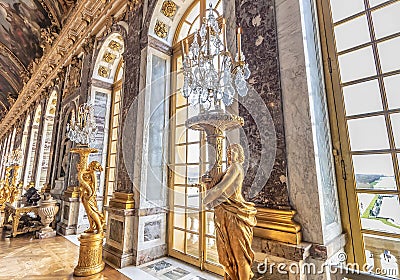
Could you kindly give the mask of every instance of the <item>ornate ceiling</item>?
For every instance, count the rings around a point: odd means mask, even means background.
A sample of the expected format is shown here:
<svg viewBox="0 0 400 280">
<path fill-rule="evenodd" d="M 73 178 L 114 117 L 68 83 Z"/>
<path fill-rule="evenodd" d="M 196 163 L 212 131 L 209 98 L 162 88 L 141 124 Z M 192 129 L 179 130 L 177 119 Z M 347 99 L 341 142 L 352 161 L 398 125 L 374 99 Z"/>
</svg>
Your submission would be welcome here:
<svg viewBox="0 0 400 280">
<path fill-rule="evenodd" d="M 0 0 L 0 118 L 8 111 L 16 99 L 24 84 L 29 78 L 34 68 L 35 60 L 40 59 L 47 44 L 53 43 L 48 40 L 54 40 L 62 26 L 69 11 L 76 0 Z"/>
</svg>

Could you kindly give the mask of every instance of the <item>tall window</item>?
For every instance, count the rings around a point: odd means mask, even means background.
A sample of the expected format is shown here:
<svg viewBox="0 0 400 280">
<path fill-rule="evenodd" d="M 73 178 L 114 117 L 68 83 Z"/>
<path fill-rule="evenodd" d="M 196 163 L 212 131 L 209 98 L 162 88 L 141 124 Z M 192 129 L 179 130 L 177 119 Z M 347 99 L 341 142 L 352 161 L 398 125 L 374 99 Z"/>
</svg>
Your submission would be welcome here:
<svg viewBox="0 0 400 280">
<path fill-rule="evenodd" d="M 34 176 L 33 178 L 34 172 L 33 167 L 35 159 L 36 152 L 38 144 L 37 142 L 38 138 L 39 128 L 41 120 L 41 106 L 39 105 L 36 110 L 34 116 L 29 145 L 28 151 L 26 159 L 27 163 L 25 173 L 24 182 L 24 186 L 28 185 L 30 182 L 34 180 Z"/>
<path fill-rule="evenodd" d="M 31 121 L 31 119 L 30 115 L 27 115 L 27 116 L 24 127 L 21 144 L 22 158 L 22 164 L 25 162 L 26 154 L 27 143 L 29 134 L 29 129 Z M 22 174 L 20 171 L 18 180 L 20 180 L 22 176 Z"/>
<path fill-rule="evenodd" d="M 350 252 L 358 263 L 368 262 L 378 268 L 393 268 L 400 264 L 400 175 L 399 171 L 400 157 L 400 57 L 398 53 L 400 46 L 400 1 L 368 0 L 331 0 L 322 2 L 323 22 L 323 32 L 326 32 L 326 53 L 328 81 L 331 85 L 333 110 L 332 118 L 337 119 L 338 129 L 337 137 L 340 142 L 343 160 L 341 164 L 345 171 L 342 203 L 344 215 L 348 217 L 347 230 L 352 238 Z"/>
<path fill-rule="evenodd" d="M 49 99 L 46 109 L 44 120 L 42 139 L 40 147 L 39 159 L 37 167 L 41 167 L 37 171 L 36 185 L 40 190 L 46 183 L 49 167 L 50 153 L 52 141 L 54 122 L 55 115 L 56 111 L 57 99 L 57 92 L 53 91 Z"/>
<path fill-rule="evenodd" d="M 201 0 L 193 3 L 179 23 L 178 28 L 174 37 L 172 67 L 173 74 L 172 79 L 172 88 L 173 92 L 170 103 L 171 113 L 170 166 L 169 186 L 171 190 L 170 201 L 171 211 L 169 217 L 169 254 L 207 270 L 221 273 L 222 270 L 218 263 L 218 257 L 216 249 L 214 214 L 212 210 L 206 210 L 203 206 L 198 184 L 201 176 L 209 167 L 207 160 L 207 153 L 205 134 L 185 128 L 185 121 L 189 118 L 198 114 L 199 110 L 189 106 L 187 100 L 182 96 L 181 91 L 183 83 L 181 41 L 188 39 L 189 43 L 193 40 L 193 33 L 200 28 L 200 21 L 205 15 L 210 3 L 212 4 L 214 11 L 218 16 L 222 16 L 222 1 L 209 1 Z"/>
<path fill-rule="evenodd" d="M 113 86 L 110 124 L 108 152 L 106 172 L 106 180 L 105 199 L 104 203 L 108 206 L 109 201 L 112 197 L 116 184 L 116 168 L 117 162 L 118 140 L 119 127 L 121 103 L 121 98 L 123 82 L 124 72 L 124 66 L 122 58 L 118 67 L 117 72 L 115 76 L 115 82 Z"/>
</svg>

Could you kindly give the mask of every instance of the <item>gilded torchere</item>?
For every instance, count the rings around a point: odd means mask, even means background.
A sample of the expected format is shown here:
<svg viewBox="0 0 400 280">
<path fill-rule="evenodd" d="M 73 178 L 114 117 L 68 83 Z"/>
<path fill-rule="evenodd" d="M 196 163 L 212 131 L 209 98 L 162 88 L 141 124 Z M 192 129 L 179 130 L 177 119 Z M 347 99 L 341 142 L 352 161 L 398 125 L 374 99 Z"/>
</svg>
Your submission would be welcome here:
<svg viewBox="0 0 400 280">
<path fill-rule="evenodd" d="M 86 147 L 80 147 L 71 150 L 71 152 L 79 154 L 80 160 L 77 165 L 80 197 L 87 214 L 90 226 L 88 230 L 81 234 L 79 238 L 80 243 L 79 260 L 77 265 L 74 270 L 74 275 L 79 276 L 89 276 L 101 272 L 104 268 L 105 265 L 102 259 L 102 246 L 104 235 L 103 230 L 105 223 L 103 214 L 98 210 L 97 205 L 96 195 L 97 181 L 96 172 L 100 172 L 103 170 L 99 162 L 93 161 L 88 165 L 88 154 L 97 152 L 97 149 Z"/>
<path fill-rule="evenodd" d="M 253 237 L 253 228 L 256 224 L 255 216 L 257 211 L 253 204 L 245 201 L 241 193 L 244 176 L 243 164 L 244 160 L 243 148 L 238 144 L 230 145 L 228 151 L 228 162 L 229 166 L 225 172 L 222 171 L 224 132 L 239 128 L 244 124 L 243 118 L 227 112 L 226 107 L 233 104 L 235 94 L 242 96 L 247 95 L 248 89 L 246 81 L 250 77 L 250 72 L 241 49 L 241 27 L 238 28 L 237 37 L 237 54 L 235 58 L 226 48 L 226 26 L 224 18 L 220 26 L 211 6 L 207 18 L 203 18 L 203 23 L 198 32 L 195 33 L 193 41 L 189 48 L 189 42 L 182 43 L 184 84 L 182 90 L 183 96 L 187 98 L 190 105 L 199 109 L 199 114 L 187 120 L 185 125 L 189 128 L 206 132 L 208 145 L 208 161 L 215 164 L 202 177 L 202 195 L 204 195 L 202 211 L 205 209 L 204 205 L 213 206 L 215 210 L 216 237 L 219 262 L 224 266 L 226 280 L 249 280 L 252 276 L 251 266 L 254 259 L 254 253 L 251 248 Z"/>
</svg>

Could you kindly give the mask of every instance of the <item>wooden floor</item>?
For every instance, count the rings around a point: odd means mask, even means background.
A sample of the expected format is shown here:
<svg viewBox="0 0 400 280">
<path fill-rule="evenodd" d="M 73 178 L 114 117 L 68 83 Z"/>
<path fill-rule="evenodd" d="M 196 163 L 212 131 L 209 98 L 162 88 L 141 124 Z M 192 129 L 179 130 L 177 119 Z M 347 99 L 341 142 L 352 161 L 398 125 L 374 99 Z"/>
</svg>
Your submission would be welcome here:
<svg viewBox="0 0 400 280">
<path fill-rule="evenodd" d="M 41 240 L 33 238 L 33 234 L 27 234 L 19 236 L 15 238 L 7 238 L 0 228 L 0 280 L 8 280 L 17 279 L 32 280 L 41 279 L 45 280 L 50 279 L 100 279 L 124 280 L 128 278 L 116 270 L 107 265 L 104 271 L 93 276 L 87 277 L 73 277 L 73 270 L 78 261 L 78 256 L 79 248 L 68 240 L 60 236 L 53 238 L 45 239 Z"/>
</svg>

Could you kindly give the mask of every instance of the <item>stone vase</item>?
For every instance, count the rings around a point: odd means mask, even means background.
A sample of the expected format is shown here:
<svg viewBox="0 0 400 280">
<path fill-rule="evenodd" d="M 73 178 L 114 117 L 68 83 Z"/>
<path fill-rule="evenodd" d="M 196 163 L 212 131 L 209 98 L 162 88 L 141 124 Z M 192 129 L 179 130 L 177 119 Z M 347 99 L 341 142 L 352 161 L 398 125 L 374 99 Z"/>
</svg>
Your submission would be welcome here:
<svg viewBox="0 0 400 280">
<path fill-rule="evenodd" d="M 38 214 L 41 220 L 41 222 L 44 226 L 44 228 L 42 228 L 40 232 L 41 234 L 54 232 L 54 231 L 50 226 L 50 225 L 53 221 L 59 209 L 59 208 L 56 204 L 56 200 L 55 200 L 50 197 L 50 198 L 43 200 L 40 201 L 39 204 Z"/>
</svg>

